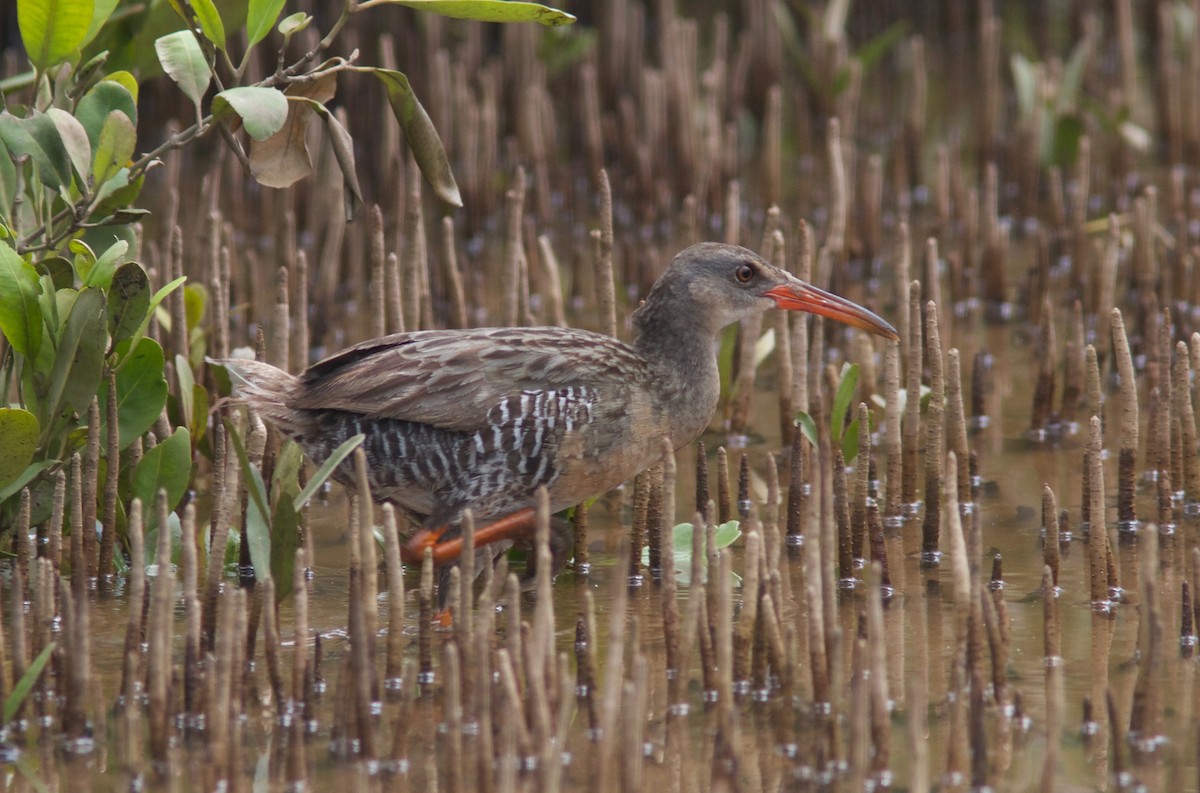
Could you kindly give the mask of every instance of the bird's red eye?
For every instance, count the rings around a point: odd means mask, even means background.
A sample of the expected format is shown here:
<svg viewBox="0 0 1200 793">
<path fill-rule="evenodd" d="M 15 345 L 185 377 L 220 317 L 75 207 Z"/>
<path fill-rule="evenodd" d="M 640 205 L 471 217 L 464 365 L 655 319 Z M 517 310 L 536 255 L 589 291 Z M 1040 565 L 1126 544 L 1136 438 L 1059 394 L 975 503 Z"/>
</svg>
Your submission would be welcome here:
<svg viewBox="0 0 1200 793">
<path fill-rule="evenodd" d="M 753 266 L 747 263 L 743 263 L 735 270 L 735 277 L 739 283 L 747 283 L 751 281 L 755 274 L 755 270 Z"/>
</svg>

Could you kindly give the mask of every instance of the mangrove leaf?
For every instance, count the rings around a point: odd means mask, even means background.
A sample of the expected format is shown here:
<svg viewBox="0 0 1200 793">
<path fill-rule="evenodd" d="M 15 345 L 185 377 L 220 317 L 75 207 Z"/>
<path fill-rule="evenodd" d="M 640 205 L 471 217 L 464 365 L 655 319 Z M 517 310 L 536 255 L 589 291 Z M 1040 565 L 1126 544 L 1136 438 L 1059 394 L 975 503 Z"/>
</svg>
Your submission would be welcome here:
<svg viewBox="0 0 1200 793">
<path fill-rule="evenodd" d="M 284 4 L 284 0 L 249 0 L 246 25 L 246 29 L 248 40 L 248 49 L 253 47 L 268 35 Z"/>
<path fill-rule="evenodd" d="M 263 141 L 282 129 L 288 117 L 289 109 L 288 102 L 283 92 L 271 87 L 246 86 L 227 89 L 214 96 L 212 108 L 214 116 L 218 118 L 233 113 L 240 117 L 244 127 L 254 140 Z"/>
<path fill-rule="evenodd" d="M 15 717 L 22 704 L 27 697 L 49 661 L 56 646 L 54 642 L 50 642 L 45 647 L 27 668 L 10 693 L 4 700 L 3 711 L 4 724 L 10 724 Z"/>
<path fill-rule="evenodd" d="M 73 115 L 59 108 L 48 108 L 45 115 L 54 123 L 57 132 L 77 177 L 76 183 L 82 187 L 86 186 L 92 165 L 91 146 L 85 128 Z"/>
<path fill-rule="evenodd" d="M 91 166 L 94 182 L 97 187 L 104 184 L 128 165 L 136 147 L 136 129 L 130 119 L 122 110 L 112 110 L 103 122 L 94 158 Z"/>
<path fill-rule="evenodd" d="M 190 0 L 196 21 L 205 37 L 215 45 L 217 49 L 222 50 L 226 49 L 226 36 L 223 22 L 218 10 L 212 0 Z"/>
<path fill-rule="evenodd" d="M 249 461 L 242 437 L 235 427 L 227 423 L 227 435 L 231 442 L 237 455 L 249 497 L 249 503 L 246 509 L 246 538 L 256 579 L 263 580 L 270 575 L 271 539 L 267 491 L 258 466 Z"/>
<path fill-rule="evenodd" d="M 112 346 L 132 337 L 148 313 L 150 298 L 150 286 L 149 279 L 144 269 L 137 262 L 129 261 L 118 267 L 113 275 L 108 292 L 109 301 L 108 326 Z"/>
<path fill-rule="evenodd" d="M 119 444 L 122 451 L 153 426 L 167 401 L 168 384 L 164 374 L 164 353 L 157 341 L 143 337 L 126 356 L 116 375 Z M 107 403 L 107 388 L 101 392 L 101 401 Z M 101 415 L 106 416 L 108 411 L 102 410 Z"/>
<path fill-rule="evenodd" d="M 93 152 L 98 149 L 100 136 L 105 122 L 113 111 L 121 111 L 135 127 L 138 119 L 135 94 L 122 82 L 106 79 L 98 83 L 87 92 L 77 105 L 75 115 L 86 129 Z"/>
<path fill-rule="evenodd" d="M 67 60 L 83 43 L 91 25 L 94 11 L 93 0 L 17 0 L 17 19 L 21 37 L 29 59 L 38 69 L 45 70 Z"/>
<path fill-rule="evenodd" d="M 4 450 L 0 457 L 0 487 L 6 486 L 17 479 L 27 468 L 32 460 L 37 447 L 40 431 L 37 419 L 31 412 L 18 408 L 0 408 L 0 449 Z"/>
<path fill-rule="evenodd" d="M 163 69 L 191 101 L 199 114 L 200 104 L 211 80 L 210 69 L 198 42 L 191 30 L 180 30 L 155 40 L 155 49 Z"/>
<path fill-rule="evenodd" d="M 186 491 L 191 471 L 191 455 L 190 434 L 187 429 L 180 427 L 170 436 L 144 454 L 134 473 L 132 492 L 135 497 L 142 499 L 143 503 L 154 503 L 159 489 L 166 490 L 168 511 L 173 511 Z M 155 512 L 151 512 L 149 516 L 152 522 Z"/>
<path fill-rule="evenodd" d="M 29 359 L 36 357 L 42 341 L 43 322 L 38 300 L 40 290 L 38 273 L 33 267 L 6 244 L 0 242 L 0 330 L 14 351 Z"/>
<path fill-rule="evenodd" d="M 60 413 L 69 408 L 82 415 L 86 413 L 99 388 L 107 342 L 107 317 L 103 292 L 98 287 L 85 287 L 79 291 L 67 315 L 50 376 L 46 413 L 43 418 L 43 433 L 48 432 Z"/>
<path fill-rule="evenodd" d="M 459 189 L 451 172 L 448 159 L 437 131 L 428 115 L 413 91 L 406 76 L 400 72 L 388 69 L 363 67 L 357 70 L 370 73 L 382 82 L 394 115 L 401 126 L 421 172 L 439 198 L 452 206 L 461 207 L 462 201 Z"/>
<path fill-rule="evenodd" d="M 12 155 L 29 157 L 36 166 L 39 179 L 47 187 L 55 191 L 71 184 L 71 161 L 56 125 L 50 116 L 36 112 L 26 118 L 19 118 L 3 110 L 0 114 L 0 139 Z"/>
<path fill-rule="evenodd" d="M 295 511 L 299 512 L 331 476 L 339 464 L 347 458 L 365 439 L 365 435 L 357 434 L 344 442 L 329 456 L 295 499 L 293 504 Z"/>
<path fill-rule="evenodd" d="M 534 22 L 547 26 L 557 26 L 573 24 L 577 17 L 561 10 L 530 2 L 519 2 L 515 0 L 388 0 L 389 4 L 396 4 L 453 18 L 499 23 Z"/>
</svg>

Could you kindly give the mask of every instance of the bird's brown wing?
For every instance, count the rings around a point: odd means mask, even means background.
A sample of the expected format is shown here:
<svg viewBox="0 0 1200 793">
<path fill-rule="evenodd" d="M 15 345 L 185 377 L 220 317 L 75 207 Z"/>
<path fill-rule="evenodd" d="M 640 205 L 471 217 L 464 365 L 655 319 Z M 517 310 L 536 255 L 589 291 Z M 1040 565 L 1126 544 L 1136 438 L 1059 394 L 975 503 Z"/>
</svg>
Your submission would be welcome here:
<svg viewBox="0 0 1200 793">
<path fill-rule="evenodd" d="M 422 423 L 451 430 L 474 431 L 487 424 L 489 410 L 505 399 L 527 390 L 538 391 L 583 387 L 602 390 L 606 384 L 623 385 L 644 377 L 645 363 L 629 346 L 610 337 L 585 331 L 554 328 L 499 328 L 464 331 L 426 331 L 391 335 L 359 344 L 311 366 L 301 377 L 301 386 L 288 406 L 299 409 L 339 410 L 374 418 L 389 418 Z"/>
</svg>

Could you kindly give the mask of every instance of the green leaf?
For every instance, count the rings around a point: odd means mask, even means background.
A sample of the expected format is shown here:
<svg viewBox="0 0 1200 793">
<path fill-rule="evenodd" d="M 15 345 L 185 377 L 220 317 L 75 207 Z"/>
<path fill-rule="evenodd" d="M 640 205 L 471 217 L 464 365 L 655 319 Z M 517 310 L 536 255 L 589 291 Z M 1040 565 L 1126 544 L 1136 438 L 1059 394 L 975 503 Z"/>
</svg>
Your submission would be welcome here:
<svg viewBox="0 0 1200 793">
<path fill-rule="evenodd" d="M 67 248 L 74 256 L 74 268 L 78 275 L 81 279 L 85 278 L 95 263 L 97 257 L 90 246 L 86 241 L 79 239 L 73 239 L 68 242 Z"/>
<path fill-rule="evenodd" d="M 738 324 L 736 323 L 724 329 L 720 334 L 717 358 L 721 392 L 728 395 L 732 387 L 732 372 L 734 364 L 734 357 L 739 329 Z"/>
<path fill-rule="evenodd" d="M 859 378 L 859 368 L 857 364 L 849 364 L 844 370 L 832 403 L 831 422 L 832 438 L 835 443 L 841 442 L 846 413 L 855 394 Z"/>
<path fill-rule="evenodd" d="M 672 532 L 672 552 L 674 557 L 676 576 L 680 583 L 685 585 L 690 584 L 691 562 L 693 558 L 695 527 L 690 521 L 674 525 Z M 714 534 L 714 542 L 718 550 L 728 547 L 741 536 L 739 520 L 732 520 L 716 527 Z M 649 547 L 642 549 L 642 564 L 649 565 Z M 707 553 L 704 549 L 706 538 L 702 532 L 700 540 L 701 553 Z M 741 578 L 734 573 L 733 578 L 735 584 L 740 583 Z"/>
<path fill-rule="evenodd" d="M 196 20 L 204 36 L 220 50 L 226 50 L 226 36 L 223 22 L 217 9 L 212 0 L 191 0 L 191 4 Z"/>
<path fill-rule="evenodd" d="M 926 412 L 929 403 L 932 397 L 932 388 L 924 384 L 922 384 L 919 390 L 919 407 L 922 414 Z"/>
<path fill-rule="evenodd" d="M 773 328 L 766 330 L 758 339 L 755 344 L 753 365 L 756 369 L 774 352 L 776 345 L 775 333 Z"/>
<path fill-rule="evenodd" d="M 813 447 L 819 447 L 819 437 L 814 419 L 807 413 L 803 411 L 798 411 L 796 417 L 795 422 L 805 437 Z"/>
<path fill-rule="evenodd" d="M 73 85 L 67 90 L 67 94 L 76 99 L 82 92 L 84 86 L 89 86 L 102 77 L 101 70 L 107 62 L 110 53 L 106 51 L 101 51 L 86 57 L 81 50 L 79 60 L 70 64 L 70 70 L 64 70 L 61 74 L 70 74 Z"/>
<path fill-rule="evenodd" d="M 1022 118 L 1027 119 L 1032 117 L 1037 99 L 1037 74 L 1034 64 L 1019 53 L 1014 53 L 1010 60 L 1014 86 L 1019 111 Z"/>
<path fill-rule="evenodd" d="M 192 423 L 194 403 L 193 401 L 195 384 L 195 380 L 189 364 L 187 358 L 180 354 L 176 354 L 174 364 L 175 362 L 176 375 L 179 382 L 179 395 L 183 421 L 184 425 L 190 427 Z"/>
<path fill-rule="evenodd" d="M 82 44 L 91 25 L 94 7 L 92 0 L 17 0 L 17 17 L 20 34 L 30 61 L 39 69 L 43 71 L 68 59 Z"/>
<path fill-rule="evenodd" d="M 126 70 L 118 70 L 103 77 L 101 81 L 111 81 L 125 88 L 130 94 L 136 104 L 139 92 L 139 88 L 136 77 L 130 72 Z M 103 0 L 106 2 L 112 2 L 112 0 Z"/>
<path fill-rule="evenodd" d="M 247 24 L 248 48 L 252 47 L 264 39 L 269 33 L 284 5 L 284 0 L 249 0 L 247 16 Z"/>
<path fill-rule="evenodd" d="M 116 374 L 116 382 L 119 440 L 119 446 L 123 451 L 154 425 L 166 403 L 168 392 L 168 384 L 164 374 L 164 354 L 158 342 L 149 338 L 142 338 L 126 356 Z M 103 389 L 101 395 L 105 408 L 107 400 L 107 389 Z M 101 411 L 102 418 L 107 416 L 107 409 Z"/>
<path fill-rule="evenodd" d="M 843 457 L 843 461 L 848 465 L 857 457 L 860 445 L 860 422 L 856 417 L 846 428 L 841 441 Z"/>
<path fill-rule="evenodd" d="M 117 6 L 119 0 L 95 0 L 93 10 L 92 18 L 86 33 L 80 46 L 84 46 L 92 41 L 100 31 Z"/>
<path fill-rule="evenodd" d="M 118 263 L 129 249 L 129 244 L 124 240 L 118 240 L 108 247 L 102 255 L 98 257 L 87 272 L 83 280 L 83 286 L 98 286 L 104 289 L 108 289 L 110 285 Z"/>
<path fill-rule="evenodd" d="M 204 285 L 199 283 L 185 285 L 184 291 L 185 316 L 188 332 L 198 328 L 203 320 L 208 298 L 208 292 Z"/>
<path fill-rule="evenodd" d="M 24 701 L 28 696 L 50 659 L 56 646 L 54 642 L 50 642 L 33 661 L 5 699 L 3 707 L 3 717 L 5 725 L 11 723 Z"/>
<path fill-rule="evenodd" d="M 687 522 L 674 525 L 672 532 L 672 549 L 677 552 L 691 551 L 693 546 L 695 527 L 693 523 Z M 701 543 L 702 548 L 704 540 L 702 538 Z"/>
<path fill-rule="evenodd" d="M 0 447 L 4 450 L 0 457 L 0 487 L 6 486 L 15 480 L 27 469 L 35 453 L 40 433 L 39 423 L 33 413 L 19 408 L 0 408 Z"/>
<path fill-rule="evenodd" d="M 254 140 L 263 141 L 282 129 L 288 117 L 289 108 L 286 96 L 278 88 L 247 86 L 228 89 L 219 93 L 214 97 L 212 108 L 214 116 L 218 118 L 234 113 L 240 117 L 246 130 Z"/>
<path fill-rule="evenodd" d="M 94 183 L 98 188 L 127 166 L 135 151 L 137 138 L 135 126 L 126 114 L 119 110 L 112 110 L 105 119 L 101 128 L 94 159 L 91 165 Z"/>
<path fill-rule="evenodd" d="M 153 316 L 155 310 L 166 296 L 184 284 L 187 280 L 187 276 L 181 276 L 160 288 L 150 299 L 146 314 L 133 337 L 135 345 L 144 335 L 148 326 L 150 318 Z"/>
<path fill-rule="evenodd" d="M 265 500 L 265 487 L 258 467 L 247 463 L 244 469 L 247 489 L 257 497 L 251 499 L 252 504 L 247 507 L 245 531 L 256 579 L 264 579 L 269 575 L 270 567 L 271 543 L 270 520 L 259 504 Z"/>
<path fill-rule="evenodd" d="M 43 341 L 49 341 L 39 346 L 39 351 L 35 360 L 38 365 L 37 371 L 40 375 L 49 371 L 49 367 L 53 360 L 54 348 L 61 331 L 62 322 L 57 310 L 57 296 L 60 290 L 67 288 L 74 283 L 73 269 L 68 265 L 67 287 L 56 286 L 54 270 L 38 273 L 39 279 L 38 309 L 43 323 Z M 39 388 L 40 396 L 44 396 L 44 388 Z"/>
<path fill-rule="evenodd" d="M 65 326 L 65 321 L 71 311 L 79 292 L 71 286 L 46 295 L 46 286 L 43 281 L 44 296 L 49 298 L 44 303 L 42 307 L 46 316 L 54 318 L 53 322 L 47 322 L 47 330 L 49 330 L 52 343 L 51 349 L 61 342 Z M 51 309 L 47 310 L 46 303 L 51 304 Z"/>
<path fill-rule="evenodd" d="M 187 280 L 187 276 L 180 276 L 162 287 L 154 293 L 150 301 L 149 310 L 152 311 L 171 293 L 181 286 L 185 284 Z"/>
<path fill-rule="evenodd" d="M 1067 115 L 1058 118 L 1054 124 L 1049 164 L 1057 165 L 1064 168 L 1074 164 L 1077 159 L 1081 140 L 1085 132 L 1084 124 L 1081 119 L 1073 115 Z"/>
<path fill-rule="evenodd" d="M 43 423 L 43 435 L 49 432 L 61 412 L 69 408 L 82 415 L 86 413 L 99 388 L 105 351 L 107 346 L 107 318 L 104 293 L 98 287 L 88 287 L 80 290 L 66 318 L 51 372 L 46 412 Z"/>
<path fill-rule="evenodd" d="M 193 33 L 189 30 L 180 30 L 155 40 L 155 49 L 163 69 L 192 102 L 199 112 L 200 104 L 207 90 L 211 77 L 210 69 L 202 50 Z"/>
<path fill-rule="evenodd" d="M 48 108 L 45 113 L 53 122 L 70 161 L 78 178 L 76 183 L 81 186 L 86 186 L 92 163 L 91 148 L 85 128 L 73 115 L 59 108 Z"/>
<path fill-rule="evenodd" d="M 272 517 L 269 556 L 269 574 L 276 583 L 276 593 L 277 603 L 291 594 L 294 574 L 295 554 L 300 545 L 299 539 L 300 515 L 294 508 L 292 499 L 282 498 L 275 503 Z M 256 578 L 260 578 L 260 572 L 256 566 Z"/>
<path fill-rule="evenodd" d="M 715 531 L 714 542 L 716 546 L 717 550 L 723 549 L 733 544 L 741 535 L 739 520 L 731 520 L 718 526 Z"/>
<path fill-rule="evenodd" d="M 153 504 L 160 489 L 166 490 L 168 510 L 174 511 L 186 490 L 191 474 L 191 454 L 190 435 L 187 429 L 180 427 L 170 436 L 145 453 L 139 462 L 133 476 L 132 492 L 135 497 L 142 499 L 143 504 Z M 148 514 L 153 515 L 156 510 L 150 510 Z"/>
<path fill-rule="evenodd" d="M 462 207 L 462 200 L 458 187 L 451 172 L 448 159 L 437 131 L 428 115 L 413 91 L 406 76 L 398 71 L 365 67 L 357 70 L 369 72 L 382 82 L 394 115 L 402 127 L 419 169 L 438 197 L 452 206 Z M 501 6 L 510 3 L 496 3 Z"/>
<path fill-rule="evenodd" d="M 355 160 L 353 150 L 353 141 L 348 131 L 326 107 L 318 104 L 315 108 L 324 122 L 336 160 L 343 175 L 345 212 L 346 221 L 351 222 L 363 200 L 361 189 L 357 177 Z"/>
<path fill-rule="evenodd" d="M 290 37 L 308 27 L 312 20 L 311 16 L 303 12 L 298 12 L 292 14 L 280 21 L 278 28 L 279 32 L 286 37 Z"/>
<path fill-rule="evenodd" d="M 109 302 L 108 327 L 112 346 L 132 337 L 147 315 L 150 298 L 150 286 L 148 277 L 144 269 L 137 262 L 129 261 L 118 267 L 113 275 L 108 291 Z"/>
<path fill-rule="evenodd" d="M 287 440 L 278 454 L 271 485 L 272 515 L 271 526 L 270 573 L 277 585 L 277 598 L 282 599 L 291 593 L 291 580 L 293 573 L 295 552 L 299 545 L 300 511 L 295 508 L 295 499 L 300 489 L 299 474 L 303 464 L 303 455 L 299 445 Z"/>
<path fill-rule="evenodd" d="M 209 405 L 208 393 L 202 384 L 194 384 L 192 394 L 193 416 L 189 428 L 197 445 L 204 438 L 207 428 Z"/>
<path fill-rule="evenodd" d="M 98 83 L 87 92 L 77 105 L 75 115 L 87 131 L 92 150 L 97 151 L 103 127 L 111 112 L 118 110 L 125 114 L 135 127 L 138 119 L 135 94 L 122 82 L 106 79 Z"/>
<path fill-rule="evenodd" d="M 14 480 L 0 489 L 0 503 L 4 502 L 23 489 L 41 473 L 47 469 L 58 464 L 58 460 L 41 460 L 30 465 Z"/>
<path fill-rule="evenodd" d="M 1082 38 L 1075 46 L 1064 68 L 1055 98 L 1055 108 L 1056 114 L 1072 113 L 1076 110 L 1082 87 L 1083 78 L 1092 50 L 1092 36 L 1088 35 Z"/>
<path fill-rule="evenodd" d="M 542 37 L 538 47 L 538 60 L 543 63 L 547 74 L 551 79 L 567 73 L 575 68 L 597 50 L 598 33 L 594 28 L 566 29 L 557 29 Z"/>
<path fill-rule="evenodd" d="M 881 33 L 866 43 L 854 56 L 862 65 L 864 72 L 874 65 L 902 39 L 907 29 L 907 24 L 903 19 L 891 25 Z"/>
<path fill-rule="evenodd" d="M 72 264 L 60 256 L 51 256 L 38 261 L 34 268 L 39 276 L 46 275 L 50 276 L 53 290 L 71 287 L 74 283 L 75 274 Z"/>
<path fill-rule="evenodd" d="M 558 26 L 570 24 L 576 21 L 576 17 L 563 11 L 535 3 L 504 0 L 389 0 L 389 2 L 419 10 L 435 13 L 452 18 L 500 23 L 535 22 L 547 26 Z"/>
<path fill-rule="evenodd" d="M 51 117 L 43 113 L 35 112 L 27 118 L 18 118 L 5 111 L 0 113 L 0 137 L 11 154 L 18 156 L 29 156 L 37 168 L 39 178 L 44 185 L 54 191 L 71 184 L 71 161 L 58 129 Z"/>
<path fill-rule="evenodd" d="M 140 221 L 142 212 L 146 214 L 147 210 L 137 209 L 131 206 L 137 199 L 144 183 L 145 174 L 140 174 L 131 183 L 129 179 L 130 173 L 129 168 L 125 167 L 120 169 L 105 182 L 98 187 L 92 216 L 104 219 L 110 218 L 114 220 L 126 217 L 137 217 Z"/>
<path fill-rule="evenodd" d="M 17 172 L 15 165 L 8 152 L 7 146 L 0 136 L 0 224 L 8 225 L 14 222 L 8 217 L 18 189 Z M 0 235 L 0 239 L 10 236 L 15 236 L 6 229 Z"/>
<path fill-rule="evenodd" d="M 232 425 L 227 424 L 228 436 L 238 457 L 250 502 L 246 510 L 246 537 L 256 578 L 262 579 L 269 575 L 271 550 L 270 523 L 267 492 L 259 468 L 249 461 L 241 435 Z"/>
<path fill-rule="evenodd" d="M 4 243 L 0 243 L 0 331 L 8 341 L 13 350 L 28 359 L 35 358 L 41 346 L 43 330 L 43 321 L 38 301 L 40 292 L 39 277 L 35 268 Z"/>
<path fill-rule="evenodd" d="M 277 456 L 271 483 L 270 496 L 272 504 L 284 497 L 293 502 L 300 490 L 299 481 L 299 474 L 303 464 L 303 454 L 298 444 L 288 439 L 282 446 Z"/>
<path fill-rule="evenodd" d="M 365 439 L 365 435 L 357 434 L 344 442 L 329 456 L 314 475 L 309 480 L 304 489 L 294 499 L 293 506 L 295 511 L 299 512 L 332 475 L 338 465 L 350 455 Z"/>
<path fill-rule="evenodd" d="M 796 22 L 790 9 L 785 3 L 776 2 L 769 5 L 772 12 L 771 22 L 784 47 L 800 70 L 803 78 L 809 85 L 815 87 L 816 82 L 807 51 L 807 41 L 803 40 L 797 28 Z"/>
</svg>

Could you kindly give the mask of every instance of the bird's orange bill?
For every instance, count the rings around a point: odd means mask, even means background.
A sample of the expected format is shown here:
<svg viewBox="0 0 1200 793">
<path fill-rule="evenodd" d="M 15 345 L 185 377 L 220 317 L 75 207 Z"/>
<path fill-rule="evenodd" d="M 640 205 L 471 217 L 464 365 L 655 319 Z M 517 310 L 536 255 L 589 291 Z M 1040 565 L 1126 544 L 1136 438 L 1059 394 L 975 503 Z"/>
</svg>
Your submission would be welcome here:
<svg viewBox="0 0 1200 793">
<path fill-rule="evenodd" d="M 401 548 L 401 556 L 404 561 L 411 564 L 419 564 L 423 561 L 426 548 L 431 548 L 434 565 L 443 565 L 458 559 L 463 549 L 463 538 L 459 536 L 443 542 L 438 542 L 447 529 L 447 525 L 419 529 Z M 524 508 L 475 530 L 474 537 L 474 544 L 476 548 L 510 538 L 534 528 L 536 517 L 534 509 Z"/>
<path fill-rule="evenodd" d="M 779 309 L 804 311 L 826 317 L 870 332 L 892 340 L 898 340 L 899 336 L 893 326 L 871 311 L 851 301 L 813 286 L 794 278 L 791 282 L 777 286 L 764 293 L 774 299 Z"/>
</svg>

